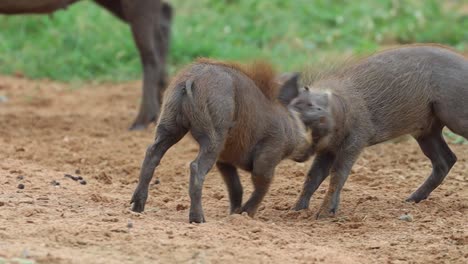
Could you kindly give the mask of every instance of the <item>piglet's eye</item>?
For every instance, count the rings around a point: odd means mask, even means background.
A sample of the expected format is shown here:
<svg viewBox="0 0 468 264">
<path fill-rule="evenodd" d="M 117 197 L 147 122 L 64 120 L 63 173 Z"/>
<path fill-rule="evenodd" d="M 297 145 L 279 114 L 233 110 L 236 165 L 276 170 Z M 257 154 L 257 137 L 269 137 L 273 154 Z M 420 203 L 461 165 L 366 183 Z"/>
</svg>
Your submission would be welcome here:
<svg viewBox="0 0 468 264">
<path fill-rule="evenodd" d="M 307 107 L 312 107 L 313 105 L 311 103 L 307 103 Z"/>
<path fill-rule="evenodd" d="M 320 111 L 323 110 L 319 107 L 317 107 L 317 111 Z"/>
</svg>

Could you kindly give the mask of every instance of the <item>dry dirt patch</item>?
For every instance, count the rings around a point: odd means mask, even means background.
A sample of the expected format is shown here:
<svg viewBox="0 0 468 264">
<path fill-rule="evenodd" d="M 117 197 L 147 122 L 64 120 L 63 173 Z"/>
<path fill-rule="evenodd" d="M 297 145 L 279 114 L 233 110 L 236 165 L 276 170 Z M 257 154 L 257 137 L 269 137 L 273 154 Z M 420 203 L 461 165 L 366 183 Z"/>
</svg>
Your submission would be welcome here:
<svg viewBox="0 0 468 264">
<path fill-rule="evenodd" d="M 430 174 L 431 166 L 414 141 L 383 144 L 366 149 L 356 165 L 343 193 L 340 214 L 334 219 L 314 220 L 314 214 L 322 200 L 327 184 L 321 187 L 314 197 L 309 211 L 293 212 L 289 210 L 297 197 L 310 162 L 302 164 L 286 161 L 279 166 L 272 187 L 255 219 L 240 215 L 228 216 L 228 198 L 220 176 L 214 169 L 207 177 L 203 195 L 203 202 L 207 223 L 202 225 L 188 224 L 188 165 L 197 153 L 197 147 L 188 136 L 169 151 L 155 175 L 161 183 L 151 186 L 146 212 L 141 215 L 129 212 L 129 201 L 136 183 L 145 148 L 154 137 L 152 127 L 142 132 L 126 132 L 127 127 L 136 113 L 140 84 L 136 82 L 112 85 L 89 85 L 80 89 L 50 81 L 33 81 L 9 77 L 0 77 L 0 95 L 9 100 L 0 104 L 0 258 L 26 257 L 42 263 L 318 263 L 468 263 L 468 146 L 451 146 L 460 159 L 446 180 L 427 201 L 415 205 L 402 202 Z M 252 190 L 248 174 L 241 173 L 246 195 Z M 413 222 L 402 221 L 398 218 L 405 213 L 412 214 Z M 82 176 L 86 185 L 63 175 Z"/>
</svg>

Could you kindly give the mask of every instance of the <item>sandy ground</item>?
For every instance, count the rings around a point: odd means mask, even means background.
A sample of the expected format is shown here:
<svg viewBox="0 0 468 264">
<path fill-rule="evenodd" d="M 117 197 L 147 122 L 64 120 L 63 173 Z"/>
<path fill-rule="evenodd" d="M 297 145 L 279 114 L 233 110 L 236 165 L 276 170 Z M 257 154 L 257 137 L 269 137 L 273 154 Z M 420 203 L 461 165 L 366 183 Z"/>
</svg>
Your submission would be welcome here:
<svg viewBox="0 0 468 264">
<path fill-rule="evenodd" d="M 341 208 L 336 218 L 314 220 L 314 214 L 321 202 L 328 183 L 324 183 L 314 196 L 310 210 L 301 212 L 289 211 L 297 197 L 310 161 L 303 165 L 284 160 L 279 167 L 272 187 L 255 219 L 240 215 L 228 216 L 228 199 L 222 180 L 215 168 L 208 174 L 204 189 L 203 202 L 207 224 L 188 224 L 188 165 L 197 154 L 197 147 L 188 136 L 169 151 L 155 175 L 161 183 L 152 185 L 145 214 L 136 214 L 129 211 L 129 201 L 136 184 L 145 149 L 154 137 L 154 126 L 142 132 L 130 132 L 126 130 L 136 113 L 141 84 L 137 82 L 114 85 L 87 85 L 81 88 L 47 81 L 32 81 L 11 77 L 0 77 L 0 96 L 6 96 L 9 100 L 0 104 L 0 262 L 17 258 L 29 259 L 41 263 L 468 263 L 468 145 L 451 145 L 459 160 L 444 183 L 426 200 L 417 205 L 402 202 L 430 174 L 431 166 L 414 141 L 381 144 L 367 149 L 356 164 L 343 192 Z M 241 173 L 246 195 L 252 190 L 249 175 Z M 86 185 L 65 177 L 64 173 L 84 177 Z M 413 215 L 413 221 L 403 221 L 398 218 L 405 213 Z M 54 180 L 61 185 L 53 186 Z"/>
</svg>

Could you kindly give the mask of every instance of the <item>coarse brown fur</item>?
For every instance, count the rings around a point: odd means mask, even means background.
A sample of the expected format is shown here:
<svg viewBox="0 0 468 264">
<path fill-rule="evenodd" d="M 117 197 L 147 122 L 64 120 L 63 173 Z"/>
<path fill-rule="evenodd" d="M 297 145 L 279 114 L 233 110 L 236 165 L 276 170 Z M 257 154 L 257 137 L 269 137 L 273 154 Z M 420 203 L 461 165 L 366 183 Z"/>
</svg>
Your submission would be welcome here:
<svg viewBox="0 0 468 264">
<path fill-rule="evenodd" d="M 200 58 L 195 61 L 201 64 L 206 64 L 217 65 L 226 67 L 234 69 L 244 74 L 250 78 L 262 92 L 267 98 L 273 101 L 277 98 L 279 87 L 276 81 L 276 73 L 272 65 L 267 62 L 259 60 L 254 62 L 250 64 L 242 64 L 235 62 L 221 61 L 208 58 Z"/>
<path fill-rule="evenodd" d="M 232 212 L 246 212 L 253 217 L 269 187 L 276 165 L 285 158 L 303 161 L 308 158 L 310 142 L 306 129 L 295 111 L 285 107 L 273 96 L 281 93 L 284 87 L 288 86 L 289 82 L 283 83 L 283 88 L 279 90 L 275 73 L 272 67 L 264 62 L 253 64 L 249 66 L 206 59 L 200 59 L 178 73 L 171 82 L 165 94 L 162 111 L 157 125 L 155 142 L 148 149 L 142 166 L 139 183 L 132 198 L 132 211 L 143 212 L 148 192 L 148 185 L 151 180 L 155 168 L 166 151 L 189 131 L 200 147 L 198 157 L 191 163 L 190 188 L 191 205 L 189 218 L 190 222 L 205 222 L 201 202 L 201 192 L 205 175 L 215 164 L 221 173 L 228 189 Z M 237 168 L 251 172 L 254 190 L 249 200 L 242 206 L 242 191 Z"/>
<path fill-rule="evenodd" d="M 309 172 L 300 197 L 295 207 L 297 210 L 307 208 L 312 195 L 324 179 L 331 173 L 330 186 L 318 216 L 336 212 L 339 201 L 340 193 L 353 165 L 363 148 L 407 134 L 411 135 L 416 139 L 424 153 L 432 162 L 433 170 L 428 179 L 406 200 L 417 202 L 427 198 L 432 191 L 440 184 L 456 161 L 456 156 L 451 151 L 442 136 L 442 129 L 446 126 L 459 135 L 468 138 L 468 59 L 451 49 L 438 45 L 423 45 L 419 44 L 399 47 L 380 52 L 341 68 L 332 73 L 328 73 L 301 91 L 292 101 L 290 106 L 301 112 L 301 119 L 313 130 L 316 155 L 315 160 Z"/>
</svg>

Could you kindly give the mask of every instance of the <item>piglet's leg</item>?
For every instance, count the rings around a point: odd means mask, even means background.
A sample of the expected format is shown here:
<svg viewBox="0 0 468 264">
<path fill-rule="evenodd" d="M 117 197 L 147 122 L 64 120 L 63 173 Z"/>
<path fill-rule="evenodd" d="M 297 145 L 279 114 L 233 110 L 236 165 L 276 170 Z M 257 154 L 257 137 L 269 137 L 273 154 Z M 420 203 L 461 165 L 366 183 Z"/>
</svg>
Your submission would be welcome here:
<svg viewBox="0 0 468 264">
<path fill-rule="evenodd" d="M 326 152 L 317 154 L 311 167 L 307 175 L 306 179 L 304 183 L 303 188 L 298 200 L 295 205 L 294 210 L 298 211 L 299 210 L 307 209 L 309 206 L 310 200 L 313 194 L 329 174 L 330 173 L 330 169 L 335 159 L 335 157 L 333 153 Z"/>
<path fill-rule="evenodd" d="M 191 203 L 189 217 L 189 222 L 201 223 L 205 222 L 205 219 L 202 207 L 202 200 L 201 202 L 203 184 L 207 173 L 211 170 L 215 163 L 221 149 L 224 139 L 225 131 L 215 136 L 210 137 L 203 135 L 198 135 L 192 132 L 195 139 L 200 144 L 200 149 L 197 157 L 190 165 L 190 175 L 189 192 Z"/>
<path fill-rule="evenodd" d="M 230 164 L 218 161 L 216 164 L 218 169 L 220 172 L 226 185 L 229 194 L 230 202 L 230 214 L 237 212 L 240 208 L 242 204 L 243 188 L 241 184 L 239 174 L 238 176 L 237 168 Z"/>
<path fill-rule="evenodd" d="M 331 169 L 330 184 L 326 195 L 320 209 L 319 210 L 316 217 L 319 218 L 325 216 L 334 216 L 338 209 L 340 198 L 340 194 L 343 187 L 351 171 L 353 165 L 359 156 L 362 148 L 356 146 L 356 142 L 352 142 L 345 145 L 341 148 L 341 152 L 337 154 L 336 159 Z"/>
<path fill-rule="evenodd" d="M 135 212 L 140 212 L 144 211 L 145 204 L 148 196 L 148 189 L 156 167 L 159 165 L 160 161 L 168 149 L 176 143 L 185 135 L 187 131 L 181 130 L 173 131 L 169 131 L 162 126 L 160 124 L 157 129 L 157 134 L 155 142 L 148 147 L 146 153 L 141 169 L 140 174 L 139 181 L 137 186 L 134 192 L 131 200 L 132 206 L 131 210 Z"/>
<path fill-rule="evenodd" d="M 277 156 L 276 152 L 273 150 L 265 149 L 264 151 L 258 154 L 254 161 L 252 174 L 251 175 L 252 181 L 254 186 L 254 190 L 250 197 L 241 209 L 241 212 L 246 212 L 249 216 L 253 217 L 257 211 L 258 208 L 269 188 L 274 174 L 275 168 L 280 161 Z"/>
<path fill-rule="evenodd" d="M 411 202 L 415 202 L 417 203 L 427 198 L 432 191 L 440 185 L 455 163 L 457 159 L 454 153 L 449 148 L 442 135 L 442 128 L 437 128 L 427 135 L 421 136 L 416 139 L 423 152 L 431 161 L 433 169 L 430 175 L 426 180 L 406 201 Z"/>
</svg>

